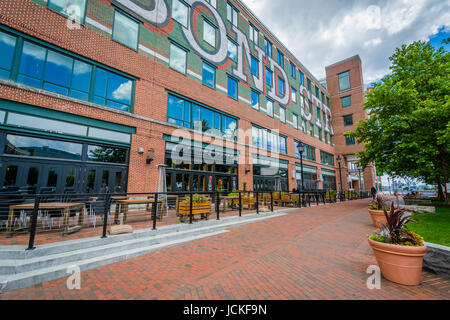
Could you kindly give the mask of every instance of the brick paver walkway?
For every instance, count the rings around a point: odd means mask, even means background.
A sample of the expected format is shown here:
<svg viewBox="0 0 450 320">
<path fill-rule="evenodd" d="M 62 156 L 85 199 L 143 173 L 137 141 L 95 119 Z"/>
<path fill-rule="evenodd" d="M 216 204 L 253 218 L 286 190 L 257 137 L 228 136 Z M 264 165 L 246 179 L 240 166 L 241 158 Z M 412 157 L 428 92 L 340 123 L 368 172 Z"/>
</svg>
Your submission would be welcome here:
<svg viewBox="0 0 450 320">
<path fill-rule="evenodd" d="M 370 290 L 366 289 L 367 267 L 376 262 L 366 239 L 366 234 L 373 229 L 366 207 L 368 200 L 350 202 L 304 209 L 292 212 L 286 216 L 231 229 L 228 233 L 180 245 L 134 259 L 82 273 L 82 290 L 69 291 L 66 287 L 66 278 L 0 295 L 1 299 L 229 299 L 418 299 L 441 299 L 450 300 L 450 281 L 424 271 L 421 285 L 414 287 L 398 285 L 383 279 L 381 290 Z"/>
</svg>

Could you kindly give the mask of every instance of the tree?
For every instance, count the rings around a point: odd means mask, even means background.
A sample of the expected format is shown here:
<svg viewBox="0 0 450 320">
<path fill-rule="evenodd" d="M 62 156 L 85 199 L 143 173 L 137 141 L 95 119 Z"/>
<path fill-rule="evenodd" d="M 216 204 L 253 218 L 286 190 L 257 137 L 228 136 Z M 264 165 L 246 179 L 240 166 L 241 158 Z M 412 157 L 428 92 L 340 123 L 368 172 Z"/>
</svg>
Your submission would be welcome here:
<svg viewBox="0 0 450 320">
<path fill-rule="evenodd" d="M 348 134 L 365 145 L 365 150 L 359 153 L 360 160 L 359 165 L 364 166 L 374 161 L 379 171 L 393 176 L 419 178 L 430 184 L 438 184 L 440 188 L 440 197 L 443 198 L 442 186 L 449 182 L 450 137 L 450 55 L 443 47 L 436 49 L 427 42 L 417 41 L 408 46 L 404 45 L 396 50 L 393 56 L 389 58 L 392 64 L 390 74 L 384 77 L 380 83 L 373 84 L 374 89 L 368 93 L 365 108 L 369 114 L 369 119 L 360 121 L 356 130 Z"/>
</svg>

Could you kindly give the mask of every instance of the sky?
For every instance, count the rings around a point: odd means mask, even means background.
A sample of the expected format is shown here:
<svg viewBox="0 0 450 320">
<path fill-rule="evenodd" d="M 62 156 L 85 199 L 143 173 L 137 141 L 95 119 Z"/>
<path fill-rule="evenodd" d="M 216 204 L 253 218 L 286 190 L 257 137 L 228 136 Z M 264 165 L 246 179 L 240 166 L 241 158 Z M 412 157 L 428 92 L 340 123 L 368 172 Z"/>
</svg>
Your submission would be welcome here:
<svg viewBox="0 0 450 320">
<path fill-rule="evenodd" d="M 389 73 L 390 62 L 388 58 L 394 53 L 395 49 L 403 44 L 409 44 L 417 40 L 430 40 L 433 45 L 442 46 L 442 39 L 450 36 L 450 0 L 285 0 L 242 0 L 256 15 L 309 70 L 318 79 L 325 78 L 325 67 L 339 61 L 358 54 L 362 58 L 364 82 L 366 86 L 381 79 L 385 75 Z"/>
</svg>

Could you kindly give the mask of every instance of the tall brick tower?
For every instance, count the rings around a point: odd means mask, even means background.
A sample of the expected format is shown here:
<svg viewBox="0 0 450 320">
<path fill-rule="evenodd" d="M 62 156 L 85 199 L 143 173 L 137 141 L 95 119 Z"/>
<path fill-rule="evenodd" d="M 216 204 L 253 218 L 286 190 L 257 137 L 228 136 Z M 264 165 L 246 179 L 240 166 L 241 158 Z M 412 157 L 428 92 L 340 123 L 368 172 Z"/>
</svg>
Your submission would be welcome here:
<svg viewBox="0 0 450 320">
<path fill-rule="evenodd" d="M 335 134 L 335 149 L 336 156 L 341 154 L 342 162 L 342 179 L 343 189 L 370 190 L 372 186 L 375 186 L 375 171 L 372 164 L 365 168 L 363 172 L 358 170 L 357 166 L 354 164 L 358 159 L 355 153 L 363 150 L 363 145 L 357 144 L 355 140 L 345 136 L 347 132 L 355 130 L 357 126 L 357 122 L 368 117 L 367 113 L 363 108 L 365 96 L 365 91 L 362 70 L 362 63 L 359 54 L 326 67 L 326 78 L 328 91 L 331 96 L 331 100 L 333 121 L 333 126 Z M 340 182 L 338 177 L 338 186 Z"/>
</svg>

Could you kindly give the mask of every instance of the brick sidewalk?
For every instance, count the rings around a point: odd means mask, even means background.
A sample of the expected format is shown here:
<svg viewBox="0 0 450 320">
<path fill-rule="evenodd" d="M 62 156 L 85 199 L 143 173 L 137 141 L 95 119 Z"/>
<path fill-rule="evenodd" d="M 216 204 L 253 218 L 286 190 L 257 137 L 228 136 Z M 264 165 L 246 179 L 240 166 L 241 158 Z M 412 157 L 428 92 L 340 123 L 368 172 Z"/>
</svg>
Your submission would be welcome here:
<svg viewBox="0 0 450 320">
<path fill-rule="evenodd" d="M 382 290 L 367 290 L 366 283 L 368 276 L 365 272 L 368 266 L 376 263 L 365 236 L 373 229 L 366 207 L 368 200 L 356 201 L 298 210 L 282 217 L 231 229 L 228 233 L 180 245 L 134 259 L 82 273 L 82 290 L 69 291 L 66 287 L 66 279 L 61 279 L 0 295 L 0 299 L 227 299 L 385 299 L 450 299 L 450 281 L 424 271 L 421 285 L 414 287 L 398 285 L 382 279 Z"/>
</svg>

